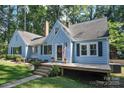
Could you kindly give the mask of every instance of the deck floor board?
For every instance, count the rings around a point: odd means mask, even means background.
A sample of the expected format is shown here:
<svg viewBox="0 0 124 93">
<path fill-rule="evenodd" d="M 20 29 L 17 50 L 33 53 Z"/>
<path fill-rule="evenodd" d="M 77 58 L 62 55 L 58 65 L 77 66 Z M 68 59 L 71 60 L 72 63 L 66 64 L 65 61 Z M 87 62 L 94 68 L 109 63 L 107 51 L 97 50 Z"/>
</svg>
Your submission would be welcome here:
<svg viewBox="0 0 124 93">
<path fill-rule="evenodd" d="M 68 69 L 79 70 L 86 71 L 99 72 L 106 73 L 110 73 L 111 71 L 110 65 L 106 64 L 86 64 L 72 63 L 65 63 L 67 64 L 61 63 L 54 63 L 48 62 L 50 63 L 42 63 L 42 65 L 52 66 L 53 65 L 57 65 L 61 67 L 61 68 Z"/>
</svg>

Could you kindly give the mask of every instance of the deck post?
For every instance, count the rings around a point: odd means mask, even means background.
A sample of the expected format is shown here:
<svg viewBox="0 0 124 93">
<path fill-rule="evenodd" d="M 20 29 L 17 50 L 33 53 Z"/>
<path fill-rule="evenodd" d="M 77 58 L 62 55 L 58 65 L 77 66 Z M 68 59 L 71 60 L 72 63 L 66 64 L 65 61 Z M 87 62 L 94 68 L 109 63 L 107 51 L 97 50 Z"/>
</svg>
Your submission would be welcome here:
<svg viewBox="0 0 124 93">
<path fill-rule="evenodd" d="M 65 75 L 64 74 L 64 70 L 65 69 L 61 68 L 61 76 Z"/>
</svg>

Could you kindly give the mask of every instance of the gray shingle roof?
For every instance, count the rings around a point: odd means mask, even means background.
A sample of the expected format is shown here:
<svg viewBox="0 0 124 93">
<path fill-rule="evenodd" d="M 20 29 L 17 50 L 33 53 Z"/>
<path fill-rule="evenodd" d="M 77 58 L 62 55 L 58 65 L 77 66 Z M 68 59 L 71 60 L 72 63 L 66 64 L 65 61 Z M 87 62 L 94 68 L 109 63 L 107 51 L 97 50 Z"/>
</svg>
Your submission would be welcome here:
<svg viewBox="0 0 124 93">
<path fill-rule="evenodd" d="M 68 36 L 72 36 L 70 37 L 74 39 L 73 40 L 79 41 L 84 40 L 89 40 L 96 39 L 102 37 L 107 37 L 108 36 L 108 32 L 107 29 L 108 31 L 107 18 L 99 18 L 101 19 L 96 19 L 94 20 L 81 23 L 76 24 L 69 26 L 69 28 L 66 27 L 62 25 L 66 32 L 67 34 L 68 32 Z"/>
<path fill-rule="evenodd" d="M 32 41 L 30 44 L 31 45 L 39 45 L 43 43 L 45 41 L 46 37 L 43 37 L 33 40 Z"/>
<path fill-rule="evenodd" d="M 44 38 L 44 37 L 36 34 L 25 31 L 17 31 L 25 42 L 26 42 L 27 45 L 34 45 L 41 44 L 43 42 Z"/>
<path fill-rule="evenodd" d="M 59 22 L 63 28 L 66 34 L 70 39 L 74 41 L 89 40 L 96 39 L 102 37 L 107 37 L 108 35 L 108 31 L 107 18 L 99 18 L 101 19 L 97 19 L 90 21 L 85 22 L 72 25 L 68 28 L 60 22 Z M 25 31 L 18 31 L 18 32 L 23 39 L 27 44 L 28 45 L 37 45 L 42 44 L 45 40 L 47 38 L 39 35 L 36 35 L 36 34 Z"/>
</svg>

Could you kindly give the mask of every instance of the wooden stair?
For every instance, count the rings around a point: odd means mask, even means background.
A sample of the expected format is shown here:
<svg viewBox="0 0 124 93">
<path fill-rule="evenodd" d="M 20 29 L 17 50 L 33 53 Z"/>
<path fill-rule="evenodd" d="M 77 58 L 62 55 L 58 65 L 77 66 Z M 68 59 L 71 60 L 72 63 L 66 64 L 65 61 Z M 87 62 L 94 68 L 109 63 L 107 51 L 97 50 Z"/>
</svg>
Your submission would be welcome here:
<svg viewBox="0 0 124 93">
<path fill-rule="evenodd" d="M 42 65 L 38 67 L 33 73 L 33 74 L 38 75 L 45 76 L 43 77 L 48 77 L 52 69 L 52 68 L 53 67 L 49 66 Z"/>
</svg>

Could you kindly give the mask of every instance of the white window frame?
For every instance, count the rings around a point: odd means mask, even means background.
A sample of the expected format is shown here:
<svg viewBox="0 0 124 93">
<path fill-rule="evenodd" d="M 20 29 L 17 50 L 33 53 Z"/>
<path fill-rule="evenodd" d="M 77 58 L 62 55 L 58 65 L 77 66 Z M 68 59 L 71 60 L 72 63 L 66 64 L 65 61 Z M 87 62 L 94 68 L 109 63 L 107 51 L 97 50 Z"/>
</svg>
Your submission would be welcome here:
<svg viewBox="0 0 124 93">
<path fill-rule="evenodd" d="M 52 51 L 53 45 L 51 44 L 43 44 L 42 47 L 43 45 L 42 50 L 42 54 L 43 52 L 42 56 L 43 55 L 51 56 L 52 54 L 53 53 L 49 54 L 44 54 L 44 46 L 52 45 L 51 46 L 51 51 L 54 52 Z"/>
<path fill-rule="evenodd" d="M 89 44 L 89 55 L 92 56 L 98 56 L 98 42 L 93 42 Z M 96 44 L 96 55 L 91 55 L 90 53 L 90 49 L 91 51 L 90 46 L 92 44 Z"/>
<path fill-rule="evenodd" d="M 87 43 L 81 43 L 80 46 L 80 56 L 88 56 L 88 47 Z M 87 55 L 82 55 L 81 51 L 82 49 L 82 45 L 86 45 L 87 49 Z"/>
<path fill-rule="evenodd" d="M 80 43 L 80 57 L 90 57 L 88 56 L 94 57 L 98 56 L 98 42 L 91 42 L 87 43 Z M 90 45 L 92 44 L 96 44 L 96 55 L 90 55 Z M 81 47 L 82 45 L 86 45 L 87 47 L 87 55 L 82 55 L 81 52 Z"/>
<path fill-rule="evenodd" d="M 57 47 L 58 45 L 62 45 L 62 60 L 61 60 L 63 63 L 64 59 L 63 54 L 63 50 L 64 44 L 62 43 L 59 43 L 55 44 L 55 60 L 58 61 L 57 58 Z M 59 61 L 60 61 L 60 60 L 59 59 Z"/>
</svg>

